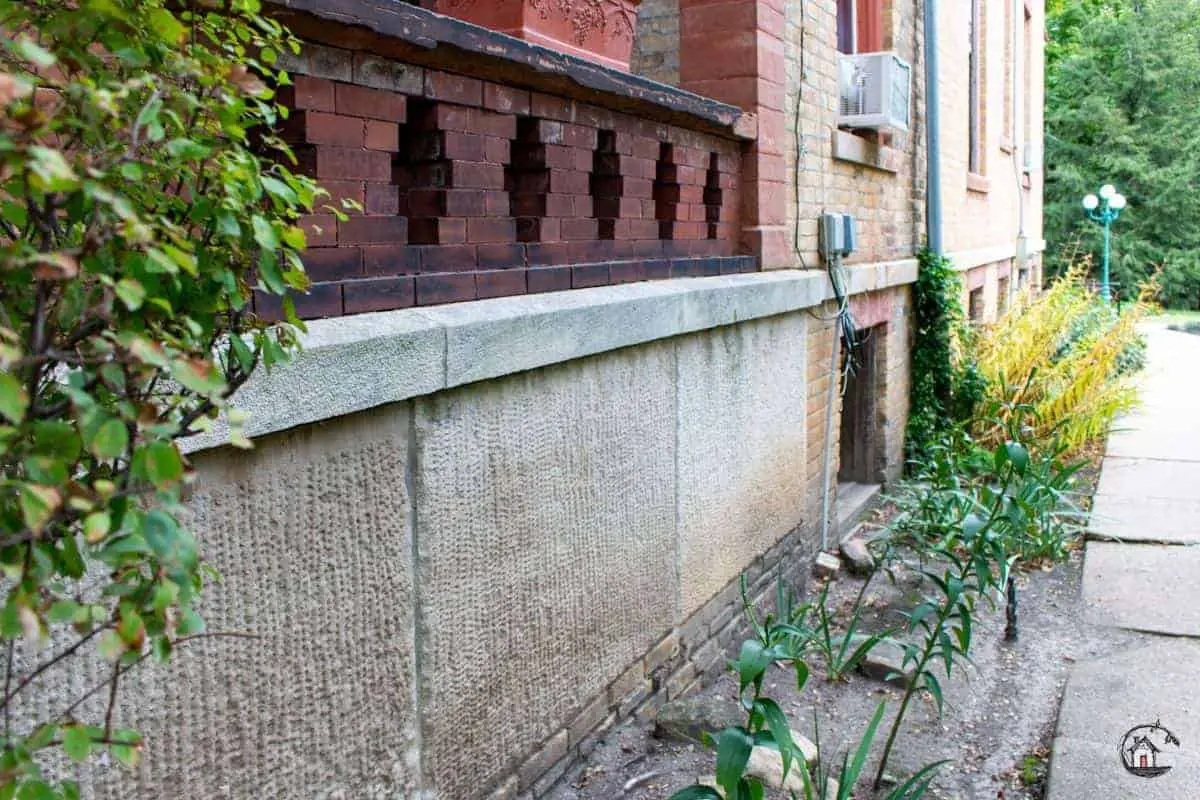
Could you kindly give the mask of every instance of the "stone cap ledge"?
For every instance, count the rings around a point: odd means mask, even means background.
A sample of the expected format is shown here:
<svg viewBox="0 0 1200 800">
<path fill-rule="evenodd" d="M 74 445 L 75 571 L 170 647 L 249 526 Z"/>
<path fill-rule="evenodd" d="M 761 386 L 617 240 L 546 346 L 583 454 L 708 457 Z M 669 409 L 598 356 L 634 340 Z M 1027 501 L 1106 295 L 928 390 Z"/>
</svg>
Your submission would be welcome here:
<svg viewBox="0 0 1200 800">
<path fill-rule="evenodd" d="M 355 50 L 519 87 L 565 96 L 588 103 L 737 140 L 754 140 L 757 136 L 757 117 L 734 106 L 641 76 L 602 65 L 395 0 L 268 0 L 267 6 L 296 34 L 307 41 L 343 47 L 352 46 Z"/>
<path fill-rule="evenodd" d="M 304 348 L 289 365 L 258 371 L 234 397 L 232 405 L 248 414 L 244 432 L 253 438 L 469 384 L 675 336 L 818 306 L 833 296 L 827 273 L 820 270 L 782 270 L 766 272 L 639 283 L 483 300 L 421 309 L 409 309 L 311 321 L 301 340 Z M 914 282 L 918 271 L 915 259 L 847 268 L 852 295 Z M 208 431 L 180 442 L 187 453 L 227 444 L 228 428 L 223 417 Z"/>
</svg>

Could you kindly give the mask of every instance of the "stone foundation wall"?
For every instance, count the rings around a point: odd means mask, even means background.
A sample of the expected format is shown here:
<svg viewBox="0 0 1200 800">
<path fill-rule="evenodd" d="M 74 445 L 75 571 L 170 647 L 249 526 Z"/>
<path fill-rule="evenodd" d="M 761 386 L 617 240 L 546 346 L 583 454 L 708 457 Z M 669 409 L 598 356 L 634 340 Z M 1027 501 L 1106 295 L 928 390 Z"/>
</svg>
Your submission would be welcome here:
<svg viewBox="0 0 1200 800">
<path fill-rule="evenodd" d="M 256 437 L 251 453 L 220 447 L 191 454 L 198 475 L 189 509 L 191 527 L 223 580 L 207 589 L 203 607 L 211 630 L 250 633 L 182 648 L 169 676 L 145 670 L 127 690 L 117 723 L 147 733 L 143 763 L 134 778 L 105 776 L 94 787 L 94 798 L 236 798 L 258 794 L 283 797 L 460 799 L 543 795 L 616 722 L 688 692 L 723 669 L 731 647 L 746 634 L 740 613 L 739 578 L 745 576 L 755 599 L 771 600 L 777 577 L 801 587 L 819 543 L 820 457 L 831 328 L 816 312 L 828 288 L 818 275 L 796 272 L 652 283 L 313 322 L 305 354 L 246 389 L 251 414 L 276 429 L 306 421 L 317 389 L 329 419 Z M 904 385 L 908 263 L 853 272 L 862 318 L 886 327 L 881 456 L 893 469 L 906 406 L 896 400 Z M 586 344 L 652 323 L 658 332 L 584 356 Z M 367 374 L 375 407 L 345 404 Z M 387 395 L 406 381 L 422 388 L 388 403 Z"/>
</svg>

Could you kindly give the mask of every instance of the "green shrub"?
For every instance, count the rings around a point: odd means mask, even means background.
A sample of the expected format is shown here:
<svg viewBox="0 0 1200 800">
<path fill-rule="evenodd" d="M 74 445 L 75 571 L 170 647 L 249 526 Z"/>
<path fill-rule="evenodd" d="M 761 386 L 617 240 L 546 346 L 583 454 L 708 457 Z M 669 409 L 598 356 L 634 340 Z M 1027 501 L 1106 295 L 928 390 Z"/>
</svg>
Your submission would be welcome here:
<svg viewBox="0 0 1200 800">
<path fill-rule="evenodd" d="M 174 648 L 207 633 L 194 604 L 208 576 L 197 543 L 176 515 L 190 469 L 176 442 L 210 424 L 259 363 L 281 363 L 296 343 L 292 325 L 266 326 L 251 311 L 252 288 L 275 294 L 307 285 L 299 257 L 305 239 L 295 220 L 314 205 L 315 185 L 285 169 L 286 147 L 266 133 L 280 118 L 269 86 L 287 78 L 271 66 L 283 48 L 297 46 L 278 24 L 260 15 L 258 0 L 183 5 L 162 0 L 33 0 L 0 5 L 0 26 L 10 34 L 0 46 L 0 360 L 0 559 L 6 593 L 0 615 L 0 645 L 5 651 L 4 753 L 0 760 L 0 797 L 76 797 L 76 787 L 44 777 L 39 766 L 55 751 L 81 762 L 103 750 L 124 765 L 138 761 L 140 735 L 115 725 L 121 678 L 149 657 L 166 661 Z M 57 685 L 82 686 L 97 655 L 108 662 L 103 682 L 48 704 L 22 704 L 39 683 L 58 672 Z M 246 444 L 230 414 L 234 443 Z"/>
<path fill-rule="evenodd" d="M 1082 265 L 1057 280 L 1036 299 L 985 329 L 971 352 L 988 384 L 985 400 L 978 411 L 983 418 L 973 431 L 979 440 L 993 446 L 1008 437 L 1006 409 L 1031 409 L 1026 421 L 1033 428 L 1032 443 L 1035 447 L 1059 441 L 1073 451 L 1106 434 L 1115 416 L 1137 404 L 1137 388 L 1134 373 L 1144 362 L 1144 343 L 1137 326 L 1149 307 L 1142 301 L 1130 304 L 1118 313 L 1087 288 Z"/>
</svg>

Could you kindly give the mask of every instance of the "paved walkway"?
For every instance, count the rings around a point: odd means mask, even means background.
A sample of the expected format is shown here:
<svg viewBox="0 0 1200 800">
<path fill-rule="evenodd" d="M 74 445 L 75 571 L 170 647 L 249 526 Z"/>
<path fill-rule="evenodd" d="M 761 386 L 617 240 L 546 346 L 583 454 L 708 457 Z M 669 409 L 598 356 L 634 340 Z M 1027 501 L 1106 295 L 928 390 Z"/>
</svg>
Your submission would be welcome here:
<svg viewBox="0 0 1200 800">
<path fill-rule="evenodd" d="M 1096 623 L 1156 634 L 1146 646 L 1075 666 L 1067 684 L 1054 744 L 1047 800 L 1200 800 L 1200 546 L 1200 440 L 1200 337 L 1156 327 L 1149 330 L 1149 363 L 1143 378 L 1143 406 L 1120 422 L 1109 440 L 1093 512 L 1084 565 L 1083 594 L 1088 616 Z"/>
</svg>

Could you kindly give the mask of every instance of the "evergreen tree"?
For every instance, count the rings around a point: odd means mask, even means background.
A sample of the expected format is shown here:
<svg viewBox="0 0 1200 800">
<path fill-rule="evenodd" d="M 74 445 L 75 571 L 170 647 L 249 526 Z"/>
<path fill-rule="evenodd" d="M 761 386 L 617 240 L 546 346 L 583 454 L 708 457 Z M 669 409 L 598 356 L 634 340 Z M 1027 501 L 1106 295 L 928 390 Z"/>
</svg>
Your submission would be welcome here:
<svg viewBox="0 0 1200 800">
<path fill-rule="evenodd" d="M 1052 270 L 1062 270 L 1076 240 L 1084 253 L 1101 253 L 1102 230 L 1086 218 L 1079 201 L 1103 182 L 1112 182 L 1129 198 L 1129 206 L 1113 229 L 1112 276 L 1127 297 L 1141 280 L 1161 266 L 1164 302 L 1173 307 L 1200 309 L 1200 85 L 1200 0 L 1052 0 L 1049 4 L 1046 103 L 1046 229 Z"/>
</svg>

